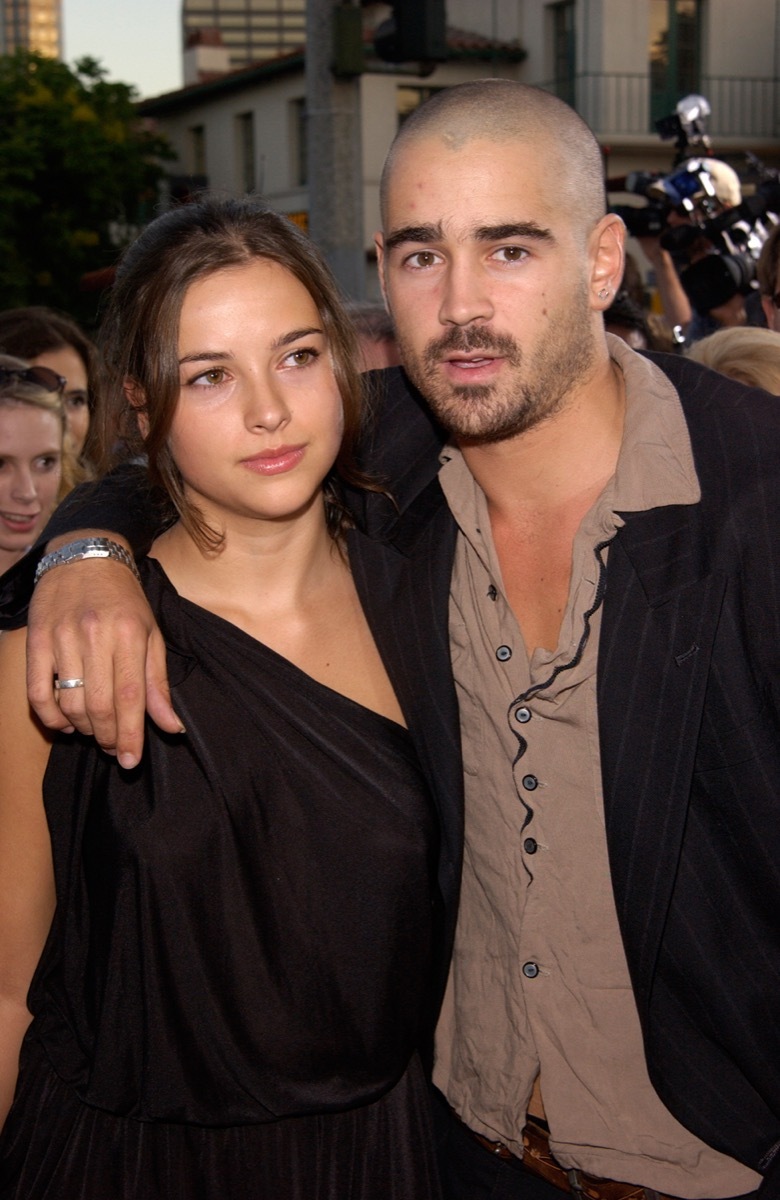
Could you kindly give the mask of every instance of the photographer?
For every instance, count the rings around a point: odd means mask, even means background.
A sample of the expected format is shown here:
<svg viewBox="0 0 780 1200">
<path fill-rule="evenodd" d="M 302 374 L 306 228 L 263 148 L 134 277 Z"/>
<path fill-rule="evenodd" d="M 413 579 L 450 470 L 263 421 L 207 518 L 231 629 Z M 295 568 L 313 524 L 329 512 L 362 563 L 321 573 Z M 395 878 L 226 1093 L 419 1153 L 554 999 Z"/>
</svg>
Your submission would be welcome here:
<svg viewBox="0 0 780 1200">
<path fill-rule="evenodd" d="M 768 328 L 780 334 L 780 224 L 775 226 L 763 245 L 757 266 L 757 274 L 761 297 L 761 303 Z"/>
<path fill-rule="evenodd" d="M 733 168 L 718 159 L 704 158 L 683 165 L 682 171 L 698 177 L 703 187 L 678 205 L 671 208 L 666 217 L 666 230 L 655 236 L 638 236 L 637 240 L 653 269 L 664 315 L 672 327 L 680 326 L 688 341 L 694 341 L 721 327 L 746 324 L 745 295 L 742 289 L 750 280 L 742 280 L 730 259 L 725 261 L 716 246 L 699 226 L 712 216 L 713 202 L 721 213 L 739 207 L 742 198 L 739 179 Z M 709 256 L 717 256 L 718 260 L 699 267 L 684 287 L 683 278 L 692 266 L 703 263 Z"/>
</svg>

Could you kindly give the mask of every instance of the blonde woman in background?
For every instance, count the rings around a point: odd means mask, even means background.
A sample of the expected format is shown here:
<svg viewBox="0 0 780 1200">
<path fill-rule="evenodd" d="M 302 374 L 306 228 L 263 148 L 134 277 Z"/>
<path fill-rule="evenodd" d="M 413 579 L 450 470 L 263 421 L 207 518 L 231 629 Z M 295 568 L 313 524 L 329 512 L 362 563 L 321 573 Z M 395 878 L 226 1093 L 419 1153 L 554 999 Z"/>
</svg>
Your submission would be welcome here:
<svg viewBox="0 0 780 1200">
<path fill-rule="evenodd" d="M 694 343 L 687 352 L 687 356 L 705 366 L 744 384 L 761 388 L 773 394 L 780 394 L 780 336 L 771 330 L 757 327 L 742 326 L 720 330 Z"/>
<path fill-rule="evenodd" d="M 44 366 L 55 372 L 64 382 L 62 397 L 68 436 L 72 442 L 74 453 L 84 462 L 90 457 L 85 449 L 91 418 L 91 403 L 90 394 L 96 363 L 95 349 L 91 341 L 75 321 L 63 313 L 43 306 L 30 306 L 0 312 L 0 352 L 23 359 L 32 366 Z"/>
<path fill-rule="evenodd" d="M 7 571 L 26 551 L 39 535 L 57 503 L 81 478 L 73 452 L 63 447 L 66 418 L 63 400 L 64 379 L 49 367 L 28 365 L 24 360 L 0 354 L 0 573 Z"/>
</svg>

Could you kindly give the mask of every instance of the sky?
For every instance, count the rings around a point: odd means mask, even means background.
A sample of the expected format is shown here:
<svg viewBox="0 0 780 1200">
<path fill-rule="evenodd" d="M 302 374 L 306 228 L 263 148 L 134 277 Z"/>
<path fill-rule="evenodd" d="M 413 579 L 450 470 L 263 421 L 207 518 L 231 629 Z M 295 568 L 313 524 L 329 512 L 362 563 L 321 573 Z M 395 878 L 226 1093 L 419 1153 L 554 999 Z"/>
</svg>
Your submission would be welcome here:
<svg viewBox="0 0 780 1200">
<path fill-rule="evenodd" d="M 109 80 L 134 84 L 143 98 L 176 89 L 182 85 L 180 21 L 181 0 L 62 0 L 64 43 L 63 59 L 69 64 L 86 55 L 99 59 L 107 70 Z"/>
</svg>

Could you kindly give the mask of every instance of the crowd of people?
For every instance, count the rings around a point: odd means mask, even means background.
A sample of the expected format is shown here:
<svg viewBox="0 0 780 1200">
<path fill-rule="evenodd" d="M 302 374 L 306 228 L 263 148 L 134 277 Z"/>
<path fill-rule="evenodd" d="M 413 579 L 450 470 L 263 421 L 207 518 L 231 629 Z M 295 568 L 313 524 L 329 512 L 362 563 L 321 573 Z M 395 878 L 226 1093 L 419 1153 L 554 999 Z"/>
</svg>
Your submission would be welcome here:
<svg viewBox="0 0 780 1200">
<path fill-rule="evenodd" d="M 0 315 L 0 486 L 9 477 L 0 533 L 0 833 L 0 1200 L 263 1200 L 552 1200 L 564 1193 L 593 1200 L 780 1200 L 780 822 L 779 454 L 780 226 L 767 238 L 758 272 L 766 329 L 723 328 L 683 349 L 647 309 L 620 217 L 606 209 L 600 146 L 574 110 L 544 91 L 496 78 L 438 91 L 400 127 L 382 173 L 377 259 L 385 312 L 346 306 L 318 251 L 296 227 L 255 200 L 203 199 L 158 216 L 121 258 L 95 347 L 62 315 L 28 309 Z M 96 480 L 60 502 L 79 472 Z"/>
</svg>

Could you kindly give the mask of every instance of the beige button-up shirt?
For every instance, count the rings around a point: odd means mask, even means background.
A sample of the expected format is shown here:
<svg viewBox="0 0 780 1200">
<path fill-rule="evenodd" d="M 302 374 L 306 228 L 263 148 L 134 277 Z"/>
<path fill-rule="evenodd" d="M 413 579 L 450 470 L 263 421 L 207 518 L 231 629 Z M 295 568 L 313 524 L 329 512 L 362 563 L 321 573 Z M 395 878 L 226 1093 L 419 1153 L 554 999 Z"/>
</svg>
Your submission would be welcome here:
<svg viewBox="0 0 780 1200">
<path fill-rule="evenodd" d="M 554 1154 L 563 1165 L 687 1198 L 736 1196 L 753 1190 L 762 1182 L 757 1174 L 699 1141 L 670 1115 L 651 1085 L 611 887 L 604 823 L 596 686 L 602 591 L 609 543 L 621 523 L 618 512 L 697 502 L 700 496 L 688 432 L 676 391 L 659 369 L 611 337 L 609 350 L 625 375 L 627 403 L 623 442 L 614 476 L 582 522 L 574 543 L 570 591 L 556 651 L 537 649 L 529 661 L 520 629 L 505 597 L 484 496 L 456 449 L 445 450 L 440 480 L 459 529 L 450 608 L 453 665 L 460 708 L 466 785 L 464 876 L 453 963 L 437 1037 L 436 1082 L 467 1125 L 522 1155 L 521 1134 L 534 1081 L 539 1075 Z"/>
</svg>

